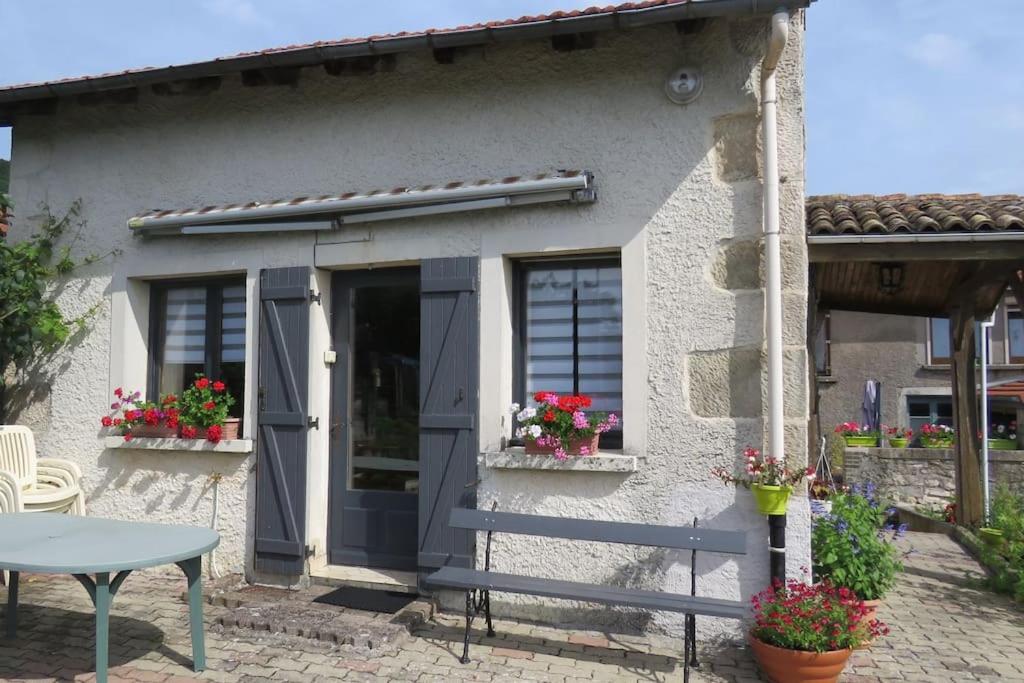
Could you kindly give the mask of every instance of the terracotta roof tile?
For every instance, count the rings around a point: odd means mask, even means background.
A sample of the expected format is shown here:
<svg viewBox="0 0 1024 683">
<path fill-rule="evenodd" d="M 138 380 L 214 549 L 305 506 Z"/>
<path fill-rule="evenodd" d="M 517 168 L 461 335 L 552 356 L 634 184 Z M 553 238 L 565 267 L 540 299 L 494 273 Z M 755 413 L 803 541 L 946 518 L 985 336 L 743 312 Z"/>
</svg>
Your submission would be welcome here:
<svg viewBox="0 0 1024 683">
<path fill-rule="evenodd" d="M 956 195 L 926 194 L 915 195 L 893 194 L 889 195 L 829 195 L 808 197 L 805 206 L 807 231 L 809 235 L 830 235 L 868 233 L 881 234 L 935 232 L 977 232 L 1024 231 L 1024 197 L 1017 195 L 1000 195 L 960 194 Z"/>
</svg>

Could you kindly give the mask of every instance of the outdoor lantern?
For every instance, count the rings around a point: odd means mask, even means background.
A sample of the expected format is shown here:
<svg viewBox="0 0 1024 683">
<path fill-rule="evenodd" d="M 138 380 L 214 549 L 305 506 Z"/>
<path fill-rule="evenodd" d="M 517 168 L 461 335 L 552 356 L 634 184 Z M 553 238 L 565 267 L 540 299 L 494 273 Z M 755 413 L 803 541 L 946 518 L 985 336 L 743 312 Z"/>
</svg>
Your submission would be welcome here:
<svg viewBox="0 0 1024 683">
<path fill-rule="evenodd" d="M 879 271 L 879 288 L 883 293 L 891 295 L 895 294 L 902 289 L 903 281 L 903 264 L 891 263 L 880 264 Z"/>
</svg>

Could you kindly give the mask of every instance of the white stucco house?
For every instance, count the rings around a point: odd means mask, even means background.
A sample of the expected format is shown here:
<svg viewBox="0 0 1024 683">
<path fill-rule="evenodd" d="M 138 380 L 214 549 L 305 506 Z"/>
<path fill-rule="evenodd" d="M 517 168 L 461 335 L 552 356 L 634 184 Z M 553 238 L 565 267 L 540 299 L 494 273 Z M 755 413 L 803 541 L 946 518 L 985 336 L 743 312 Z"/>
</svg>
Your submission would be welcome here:
<svg viewBox="0 0 1024 683">
<path fill-rule="evenodd" d="M 80 198 L 84 223 L 75 253 L 117 253 L 76 273 L 59 302 L 72 315 L 100 304 L 88 327 L 34 383 L 16 419 L 34 428 L 42 451 L 78 461 L 84 472 L 89 515 L 210 525 L 217 496 L 218 567 L 257 581 L 291 584 L 324 578 L 368 584 L 416 586 L 417 577 L 446 562 L 473 563 L 484 544 L 446 528 L 449 509 L 463 504 L 553 515 L 725 528 L 747 532 L 750 554 L 739 559 L 700 558 L 698 594 L 743 599 L 769 583 L 768 528 L 747 491 L 722 487 L 709 470 L 737 463 L 744 445 L 762 445 L 805 465 L 808 399 L 806 336 L 807 261 L 804 237 L 803 0 L 659 0 L 482 25 L 272 49 L 208 62 L 0 88 L 0 124 L 13 126 L 12 194 L 20 213 L 9 238 L 29 233 L 45 206 L 57 214 Z M 150 394 L 180 390 L 196 370 L 225 380 L 238 398 L 241 438 L 215 444 L 168 439 L 120 440 L 99 427 L 115 386 Z M 689 558 L 644 549 L 497 536 L 493 560 L 495 570 L 686 592 Z M 515 449 L 508 406 L 540 389 L 583 392 L 621 416 L 621 431 L 606 434 L 599 455 L 539 465 Z M 497 613 L 578 622 L 584 613 L 531 597 L 502 596 Z M 799 495 L 789 505 L 789 573 L 809 563 L 809 511 Z M 683 616 L 654 615 L 648 626 L 678 631 Z M 590 609 L 588 624 L 622 614 Z"/>
</svg>

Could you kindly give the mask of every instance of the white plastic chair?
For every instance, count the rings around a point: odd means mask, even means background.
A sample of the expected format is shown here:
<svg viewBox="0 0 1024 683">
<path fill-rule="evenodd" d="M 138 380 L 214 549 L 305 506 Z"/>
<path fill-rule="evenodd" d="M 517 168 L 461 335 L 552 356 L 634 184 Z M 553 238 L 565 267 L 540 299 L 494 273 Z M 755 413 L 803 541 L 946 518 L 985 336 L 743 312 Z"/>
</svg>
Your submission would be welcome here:
<svg viewBox="0 0 1024 683">
<path fill-rule="evenodd" d="M 78 515 L 85 515 L 84 495 L 81 489 L 81 471 L 77 464 L 68 460 L 53 458 L 37 458 L 33 433 L 28 427 L 13 425 L 1 425 L 0 430 L 0 512 L 65 512 Z"/>
</svg>

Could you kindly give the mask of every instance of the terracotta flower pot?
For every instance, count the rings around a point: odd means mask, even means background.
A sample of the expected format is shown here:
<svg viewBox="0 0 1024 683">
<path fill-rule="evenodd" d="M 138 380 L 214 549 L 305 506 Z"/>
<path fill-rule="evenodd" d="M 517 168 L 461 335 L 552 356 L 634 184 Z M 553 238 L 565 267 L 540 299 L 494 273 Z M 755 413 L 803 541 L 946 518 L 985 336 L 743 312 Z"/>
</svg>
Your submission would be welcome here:
<svg viewBox="0 0 1024 683">
<path fill-rule="evenodd" d="M 229 418 L 222 426 L 221 441 L 226 440 L 234 440 L 240 438 L 240 420 L 236 418 Z M 206 439 L 208 434 L 208 428 L 197 427 L 195 436 L 190 438 L 201 439 Z M 185 438 L 183 434 L 181 438 Z"/>
<path fill-rule="evenodd" d="M 848 649 L 819 653 L 808 652 L 779 648 L 762 642 L 754 636 L 750 634 L 749 641 L 758 665 L 771 683 L 835 683 L 844 669 L 852 651 Z"/>
<path fill-rule="evenodd" d="M 792 487 L 773 486 L 769 486 L 757 484 L 752 484 L 751 487 L 759 513 L 763 515 L 781 515 L 786 514 L 787 510 L 788 501 L 792 492 Z"/>
<path fill-rule="evenodd" d="M 177 435 L 177 428 L 168 426 L 164 424 L 152 425 L 143 424 L 132 428 L 130 432 L 134 438 L 175 438 Z"/>
<path fill-rule="evenodd" d="M 598 451 L 600 434 L 595 434 L 593 437 L 589 438 L 571 440 L 565 450 L 568 455 L 578 456 L 581 455 L 581 450 L 585 447 L 589 449 L 589 454 L 594 456 Z M 527 438 L 525 441 L 525 453 L 533 455 L 553 455 L 555 451 L 555 446 L 541 446 L 533 439 Z"/>
<path fill-rule="evenodd" d="M 847 446 L 874 447 L 878 445 L 878 438 L 874 436 L 844 436 L 844 439 Z"/>
</svg>

